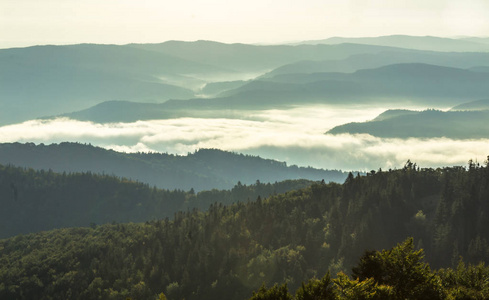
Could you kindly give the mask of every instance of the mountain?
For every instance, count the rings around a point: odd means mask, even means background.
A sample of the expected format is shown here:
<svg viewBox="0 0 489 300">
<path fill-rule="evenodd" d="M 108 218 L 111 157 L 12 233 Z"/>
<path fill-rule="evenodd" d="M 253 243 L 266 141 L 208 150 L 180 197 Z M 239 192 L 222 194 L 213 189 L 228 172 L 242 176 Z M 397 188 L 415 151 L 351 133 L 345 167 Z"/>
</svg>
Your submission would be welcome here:
<svg viewBox="0 0 489 300">
<path fill-rule="evenodd" d="M 397 35 L 389 35 L 391 36 L 368 37 L 356 38 L 334 37 L 323 40 L 311 41 L 304 42 L 301 44 L 326 44 L 331 45 L 347 43 L 363 44 L 394 47 L 411 49 L 435 51 L 452 52 L 489 52 L 489 46 L 486 40 L 468 39 L 459 39 L 445 38 L 430 36 L 419 36 Z"/>
<path fill-rule="evenodd" d="M 327 81 L 301 84 L 282 83 L 276 82 L 254 81 L 239 88 L 223 92 L 224 95 L 216 98 L 197 98 L 186 100 L 170 100 L 160 104 L 150 103 L 141 103 L 122 101 L 108 101 L 83 110 L 57 115 L 63 117 L 68 117 L 73 119 L 105 123 L 110 122 L 128 122 L 142 120 L 174 118 L 178 117 L 235 118 L 243 115 L 240 110 L 256 110 L 278 108 L 291 105 L 317 103 L 341 104 L 345 103 L 345 98 L 353 98 L 349 103 L 364 103 L 369 101 L 361 98 L 354 98 L 358 95 L 368 95 L 365 91 L 365 87 L 355 83 L 332 80 Z M 54 118 L 52 116 L 42 118 Z"/>
<path fill-rule="evenodd" d="M 56 172 L 90 172 L 100 174 L 111 174 L 139 181 L 167 189 L 181 189 L 198 191 L 215 189 L 230 189 L 238 182 L 245 184 L 251 184 L 257 181 L 264 182 L 273 182 L 291 179 L 304 179 L 342 182 L 347 174 L 340 171 L 288 166 L 284 162 L 222 151 L 213 149 L 201 149 L 186 156 L 182 156 L 160 153 L 122 153 L 93 146 L 74 143 L 66 143 L 46 145 L 22 144 L 14 143 L 12 144 L 0 144 L 0 164 L 10 164 L 23 167 L 46 170 L 50 169 Z"/>
<path fill-rule="evenodd" d="M 192 191 L 186 192 L 179 190 L 163 190 L 151 187 L 147 184 L 113 176 L 88 173 L 57 173 L 52 171 L 25 169 L 18 167 L 0 165 L 0 196 L 2 207 L 0 214 L 0 238 L 58 228 L 85 226 L 93 224 L 105 224 L 113 222 L 141 222 L 172 217 L 179 211 L 198 209 L 205 211 L 213 204 L 218 203 L 227 205 L 239 202 L 245 203 L 255 199 L 309 186 L 314 182 L 305 180 L 293 180 L 265 184 L 258 182 L 248 186 L 240 183 L 229 190 L 215 190 L 196 192 Z"/>
<path fill-rule="evenodd" d="M 420 63 L 465 69 L 469 68 L 474 71 L 480 71 L 483 67 L 474 67 L 477 66 L 489 65 L 489 53 L 467 53 L 422 51 L 401 49 L 388 50 L 372 54 L 359 54 L 353 55 L 341 60 L 309 61 L 302 61 L 286 65 L 279 67 L 264 75 L 260 78 L 270 78 L 282 74 L 307 73 L 340 72 L 349 73 L 357 71 L 361 69 L 372 69 L 394 64 L 407 63 Z"/>
<path fill-rule="evenodd" d="M 489 99 L 481 99 L 483 100 L 478 100 L 465 103 L 461 104 L 450 109 L 452 111 L 464 111 L 483 110 L 489 110 Z"/>
<path fill-rule="evenodd" d="M 399 260 L 390 272 L 405 279 L 396 288 L 419 282 L 419 278 L 407 281 L 413 272 L 435 276 L 428 268 L 414 264 L 424 254 L 417 249 L 424 248 L 425 260 L 434 268 L 455 268 L 444 285 L 438 279 L 433 283 L 440 289 L 449 289 L 448 283 L 459 277 L 462 284 L 474 283 L 471 289 L 487 289 L 487 268 L 469 267 L 473 272 L 466 272 L 460 256 L 466 264 L 489 263 L 489 228 L 487 200 L 489 196 L 489 167 L 471 163 L 467 167 L 449 167 L 434 169 L 421 169 L 408 161 L 403 169 L 373 172 L 366 176 L 354 176 L 350 173 L 344 184 L 315 184 L 306 188 L 253 201 L 226 206 L 217 204 L 211 206 L 207 212 L 189 211 L 176 213 L 172 219 L 158 220 L 137 224 L 111 224 L 81 228 L 61 229 L 33 234 L 21 235 L 0 241 L 0 299 L 7 299 L 154 299 L 158 297 L 172 299 L 245 299 L 261 286 L 286 282 L 291 290 L 301 287 L 304 280 L 327 273 L 348 272 L 352 267 L 362 265 L 354 274 L 372 271 L 376 275 L 393 261 L 406 255 L 407 260 Z M 389 249 L 408 237 L 415 237 L 402 244 L 410 247 L 399 247 L 379 258 L 372 249 Z M 480 299 L 479 294 L 469 297 L 461 289 L 458 294 L 464 299 Z M 371 283 L 358 286 L 355 296 L 368 287 L 378 286 Z M 421 299 L 427 295 L 423 293 L 421 297 L 402 297 L 402 299 Z M 385 275 L 386 280 L 392 280 L 392 276 Z"/>
<path fill-rule="evenodd" d="M 363 133 L 381 137 L 394 138 L 407 138 L 411 137 L 424 138 L 445 137 L 455 139 L 472 139 L 489 138 L 485 125 L 489 117 L 489 110 L 483 111 L 446 111 L 428 110 L 419 112 L 413 111 L 387 111 L 371 121 L 359 123 L 350 123 L 334 127 L 326 133 L 332 134 L 339 134 L 343 133 L 358 134 Z"/>
</svg>

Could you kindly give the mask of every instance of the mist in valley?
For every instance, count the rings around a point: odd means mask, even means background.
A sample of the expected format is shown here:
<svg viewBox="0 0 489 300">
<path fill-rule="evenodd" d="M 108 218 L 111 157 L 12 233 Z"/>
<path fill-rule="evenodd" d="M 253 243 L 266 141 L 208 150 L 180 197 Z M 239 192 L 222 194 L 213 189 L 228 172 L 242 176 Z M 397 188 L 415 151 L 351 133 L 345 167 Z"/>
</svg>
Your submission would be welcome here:
<svg viewBox="0 0 489 300">
<path fill-rule="evenodd" d="M 183 155 L 194 152 L 200 149 L 213 148 L 274 159 L 301 166 L 311 166 L 316 168 L 361 171 L 382 168 L 401 168 L 408 159 L 415 161 L 423 167 L 437 167 L 445 165 L 466 165 L 467 157 L 483 162 L 486 156 L 488 139 L 452 139 L 443 137 L 427 138 L 386 138 L 365 134 L 329 134 L 328 131 L 336 126 L 352 122 L 363 122 L 372 120 L 388 108 L 382 107 L 356 106 L 345 107 L 312 105 L 279 110 L 247 111 L 216 111 L 205 118 L 187 117 L 119 123 L 98 123 L 61 118 L 28 121 L 0 127 L 0 139 L 4 142 L 60 143 L 65 141 L 87 143 L 122 152 L 159 152 Z M 422 110 L 426 108 L 410 106 L 414 110 Z M 222 116 L 212 117 L 216 114 Z"/>
</svg>

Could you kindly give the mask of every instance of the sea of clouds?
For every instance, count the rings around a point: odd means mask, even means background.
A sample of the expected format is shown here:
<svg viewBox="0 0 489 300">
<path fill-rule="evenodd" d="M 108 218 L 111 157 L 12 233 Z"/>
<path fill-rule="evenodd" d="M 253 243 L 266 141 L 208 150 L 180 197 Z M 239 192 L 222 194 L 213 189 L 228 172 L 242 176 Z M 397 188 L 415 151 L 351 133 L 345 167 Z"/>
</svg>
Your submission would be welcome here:
<svg viewBox="0 0 489 300">
<path fill-rule="evenodd" d="M 360 122 L 372 119 L 386 108 L 366 108 L 362 107 L 342 109 L 320 106 L 286 109 L 249 112 L 241 118 L 185 118 L 102 124 L 61 118 L 49 120 L 36 120 L 0 127 L 0 142 L 29 142 L 50 144 L 68 141 L 86 143 L 125 152 L 164 152 L 184 155 L 202 148 L 213 148 L 260 156 L 302 166 L 310 166 L 318 168 L 367 171 L 373 169 L 401 168 L 408 159 L 423 167 L 466 165 L 470 158 L 483 163 L 489 153 L 489 139 L 467 140 L 457 140 L 445 138 L 423 139 L 414 138 L 404 139 L 375 137 L 367 134 L 347 134 L 333 135 L 324 133 L 334 126 L 353 121 Z"/>
</svg>

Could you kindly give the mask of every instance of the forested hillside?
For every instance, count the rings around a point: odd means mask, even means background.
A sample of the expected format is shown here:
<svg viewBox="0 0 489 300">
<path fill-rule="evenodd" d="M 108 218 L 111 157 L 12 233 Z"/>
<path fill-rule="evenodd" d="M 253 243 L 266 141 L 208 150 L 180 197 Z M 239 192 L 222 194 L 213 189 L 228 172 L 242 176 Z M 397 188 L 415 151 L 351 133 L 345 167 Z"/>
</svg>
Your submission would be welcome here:
<svg viewBox="0 0 489 300">
<path fill-rule="evenodd" d="M 115 222 L 141 222 L 172 217 L 176 212 L 190 210 L 197 208 L 205 211 L 213 203 L 229 204 L 254 200 L 259 196 L 263 197 L 309 186 L 314 182 L 306 180 L 292 180 L 280 182 L 274 184 L 257 182 L 253 185 L 244 185 L 239 182 L 232 190 L 212 190 L 199 192 L 176 190 L 162 190 L 142 183 L 107 175 L 100 175 L 89 173 L 56 173 L 52 171 L 25 169 L 17 167 L 0 165 L 0 238 L 44 230 L 67 227 L 85 226 Z"/>
<path fill-rule="evenodd" d="M 337 170 L 327 170 L 308 167 L 289 166 L 284 162 L 214 149 L 201 149 L 187 155 L 178 155 L 163 153 L 124 153 L 79 143 L 66 143 L 48 145 L 29 143 L 8 143 L 0 144 L 0 164 L 12 164 L 18 166 L 36 169 L 51 169 L 56 172 L 87 172 L 114 175 L 139 181 L 165 189 L 178 189 L 198 191 L 216 189 L 231 189 L 239 181 L 243 184 L 253 184 L 258 180 L 264 183 L 282 181 L 292 179 L 305 179 L 317 181 L 328 181 L 343 182 L 348 173 Z"/>
<path fill-rule="evenodd" d="M 468 167 L 451 167 L 435 169 L 421 169 L 409 161 L 403 169 L 372 172 L 367 176 L 349 175 L 344 184 L 319 183 L 307 188 L 254 201 L 227 206 L 219 204 L 212 205 L 206 213 L 195 210 L 175 214 L 174 219 L 156 220 L 142 224 L 114 224 L 85 228 L 63 229 L 20 236 L 0 241 L 0 299 L 120 299 L 127 296 L 136 299 L 154 299 L 162 292 L 170 299 L 243 299 L 248 297 L 264 283 L 268 286 L 285 282 L 292 291 L 299 288 L 302 282 L 314 276 L 320 277 L 329 270 L 334 274 L 339 271 L 347 272 L 356 265 L 365 249 L 389 249 L 409 236 L 415 237 L 413 247 L 426 249 L 426 259 L 433 268 L 457 266 L 460 256 L 468 263 L 489 262 L 489 166 L 470 162 Z"/>
</svg>

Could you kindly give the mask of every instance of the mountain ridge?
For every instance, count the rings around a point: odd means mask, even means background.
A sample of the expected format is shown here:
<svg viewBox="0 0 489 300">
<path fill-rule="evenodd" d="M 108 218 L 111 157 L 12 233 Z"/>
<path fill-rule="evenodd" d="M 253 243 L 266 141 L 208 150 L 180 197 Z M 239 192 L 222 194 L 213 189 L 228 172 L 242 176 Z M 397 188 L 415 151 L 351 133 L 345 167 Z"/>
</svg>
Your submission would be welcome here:
<svg viewBox="0 0 489 300">
<path fill-rule="evenodd" d="M 125 153 L 77 143 L 65 143 L 46 145 L 42 144 L 36 145 L 32 143 L 23 144 L 17 143 L 5 143 L 0 145 L 0 164 L 8 164 L 36 169 L 50 169 L 57 172 L 89 172 L 101 174 L 111 174 L 139 181 L 165 189 L 177 189 L 201 191 L 215 189 L 230 189 L 239 181 L 244 184 L 252 184 L 258 180 L 262 182 L 272 182 L 290 179 L 304 179 L 342 182 L 346 176 L 345 172 L 334 170 L 328 170 L 290 166 L 284 162 L 247 155 L 233 153 L 215 149 L 202 149 L 184 156 L 161 153 Z"/>
</svg>

